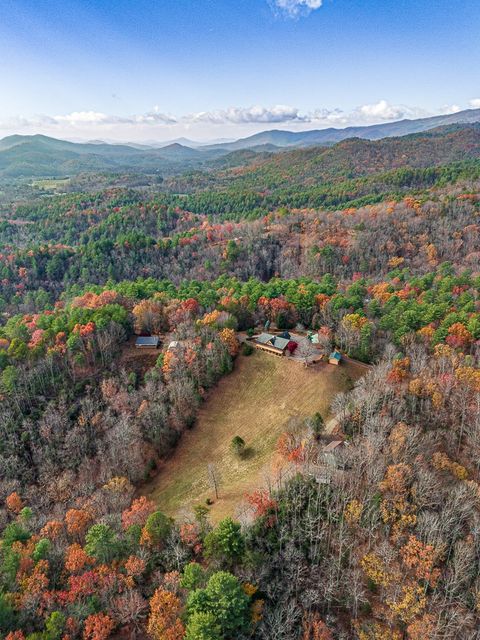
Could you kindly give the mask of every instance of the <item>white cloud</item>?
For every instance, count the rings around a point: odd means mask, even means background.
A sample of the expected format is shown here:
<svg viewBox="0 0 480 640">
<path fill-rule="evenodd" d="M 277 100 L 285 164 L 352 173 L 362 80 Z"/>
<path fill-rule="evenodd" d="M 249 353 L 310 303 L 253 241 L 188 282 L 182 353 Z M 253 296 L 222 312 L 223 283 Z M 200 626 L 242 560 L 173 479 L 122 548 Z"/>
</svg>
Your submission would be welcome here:
<svg viewBox="0 0 480 640">
<path fill-rule="evenodd" d="M 391 105 L 385 100 L 380 100 L 379 102 L 372 104 L 367 104 L 359 107 L 359 113 L 367 119 L 386 120 L 391 120 L 404 118 L 406 114 L 406 109 L 400 106 Z"/>
<path fill-rule="evenodd" d="M 359 124 L 367 124 L 397 120 L 404 118 L 418 118 L 433 115 L 419 108 L 400 105 L 392 105 L 385 100 L 381 100 L 377 103 L 361 105 L 350 111 L 345 111 L 338 108 L 332 109 L 318 109 L 313 111 L 302 113 L 298 108 L 285 105 L 278 105 L 271 107 L 254 106 L 249 108 L 233 107 L 229 109 L 195 113 L 179 119 L 179 121 L 191 124 L 195 123 L 226 124 L 269 124 L 282 123 L 303 124 L 308 123 L 327 126 L 345 126 Z"/>
<path fill-rule="evenodd" d="M 301 116 L 297 108 L 284 105 L 277 105 L 270 108 L 266 108 L 261 106 L 254 106 L 247 108 L 232 107 L 225 110 L 219 110 L 207 112 L 201 112 L 187 116 L 183 120 L 190 123 L 201 122 L 206 122 L 214 124 L 220 124 L 231 123 L 235 124 L 258 123 L 262 123 L 266 124 L 271 123 L 300 122 L 307 120 L 306 116 Z"/>
<path fill-rule="evenodd" d="M 158 106 L 145 113 L 126 115 L 109 114 L 93 110 L 77 111 L 68 114 L 24 116 L 0 119 L 0 130 L 6 135 L 13 133 L 40 133 L 66 138 L 103 138 L 123 140 L 162 140 L 194 134 L 198 139 L 211 139 L 219 136 L 240 137 L 273 127 L 298 131 L 310 128 L 318 128 L 358 126 L 400 120 L 406 118 L 411 119 L 458 112 L 461 108 L 457 105 L 444 105 L 432 113 L 417 107 L 393 104 L 384 99 L 375 102 L 360 105 L 350 110 L 320 108 L 303 112 L 297 107 L 286 105 L 238 107 L 198 112 L 185 115 L 172 115 L 164 113 Z M 470 107 L 480 107 L 480 98 L 470 100 Z"/>
<path fill-rule="evenodd" d="M 381 100 L 375 103 L 361 105 L 350 111 L 345 111 L 338 108 L 332 110 L 324 109 L 317 110 L 307 115 L 308 121 L 317 125 L 340 127 L 345 126 L 365 125 L 398 120 L 406 118 L 412 119 L 417 118 L 426 117 L 432 114 L 422 109 L 403 105 L 393 105 L 385 100 Z"/>
<path fill-rule="evenodd" d="M 385 100 L 381 100 L 376 103 L 363 105 L 359 107 L 352 112 L 351 117 L 365 123 L 373 123 L 385 121 L 394 121 L 404 119 L 416 119 L 436 115 L 419 107 L 413 107 L 406 105 L 395 105 L 391 104 Z"/>
<path fill-rule="evenodd" d="M 88 111 L 76 112 L 66 115 L 58 115 L 53 118 L 54 122 L 60 124 L 66 124 L 74 126 L 93 125 L 114 125 L 123 124 L 127 125 L 146 124 L 173 124 L 178 121 L 172 117 L 159 112 L 157 107 L 153 111 L 138 115 L 124 116 L 108 115 L 100 112 Z"/>
<path fill-rule="evenodd" d="M 10 117 L 4 119 L 0 119 L 0 130 L 21 130 L 31 128 L 41 129 L 47 127 L 55 125 L 55 119 L 50 116 L 43 115 L 39 116 L 27 117 L 20 116 Z"/>
<path fill-rule="evenodd" d="M 92 128 L 106 128 L 121 125 L 127 126 L 146 125 L 169 125 L 176 124 L 178 121 L 175 117 L 161 113 L 157 107 L 151 111 L 143 114 L 124 116 L 112 115 L 94 111 L 79 111 L 68 114 L 51 116 L 45 115 L 37 115 L 30 117 L 19 116 L 0 120 L 0 129 L 14 130 L 56 128 L 62 128 L 81 129 L 89 127 Z"/>
<path fill-rule="evenodd" d="M 295 18 L 301 15 L 307 15 L 312 11 L 320 8 L 323 4 L 323 0 L 273 0 L 273 7 L 280 11 L 285 15 L 289 17 Z"/>
<path fill-rule="evenodd" d="M 456 104 L 453 104 L 449 105 L 444 105 L 439 111 L 439 113 L 443 115 L 447 115 L 454 114 L 462 110 L 462 107 Z"/>
<path fill-rule="evenodd" d="M 52 119 L 57 123 L 65 123 L 73 126 L 87 124 L 104 124 L 108 122 L 109 118 L 108 116 L 102 113 L 91 111 L 85 111 L 81 112 L 72 112 L 71 114 L 63 115 L 57 115 Z"/>
<path fill-rule="evenodd" d="M 156 107 L 151 111 L 145 113 L 125 116 L 113 115 L 95 111 L 78 111 L 63 115 L 48 116 L 44 115 L 38 115 L 31 117 L 17 117 L 0 120 L 0 129 L 34 129 L 57 128 L 77 130 L 84 129 L 107 129 L 120 126 L 126 129 L 138 127 L 152 127 L 178 125 L 183 125 L 187 126 L 204 123 L 215 125 L 242 124 L 259 124 L 300 122 L 309 121 L 309 115 L 301 116 L 298 108 L 282 105 L 276 105 L 272 107 L 254 106 L 246 108 L 240 107 L 231 107 L 227 109 L 200 112 L 178 117 L 164 114 Z"/>
<path fill-rule="evenodd" d="M 469 105 L 473 108 L 480 108 L 480 98 L 477 98 L 470 100 Z"/>
</svg>

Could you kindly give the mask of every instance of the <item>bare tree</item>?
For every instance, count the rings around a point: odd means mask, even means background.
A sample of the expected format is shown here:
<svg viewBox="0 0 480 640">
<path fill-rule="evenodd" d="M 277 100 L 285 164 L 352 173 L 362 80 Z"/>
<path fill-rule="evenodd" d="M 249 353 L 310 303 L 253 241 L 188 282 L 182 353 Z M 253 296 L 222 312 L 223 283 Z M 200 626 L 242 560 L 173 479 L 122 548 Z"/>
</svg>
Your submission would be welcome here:
<svg viewBox="0 0 480 640">
<path fill-rule="evenodd" d="M 207 468 L 208 476 L 209 483 L 212 489 L 214 490 L 217 501 L 219 497 L 219 493 L 218 493 L 221 482 L 220 473 L 219 475 L 218 469 L 214 463 L 209 463 Z"/>
<path fill-rule="evenodd" d="M 297 353 L 304 362 L 305 367 L 307 367 L 309 363 L 314 357 L 317 353 L 317 351 L 308 338 L 304 338 L 299 344 L 297 349 Z"/>
<path fill-rule="evenodd" d="M 131 589 L 115 598 L 111 606 L 117 620 L 123 625 L 130 625 L 130 637 L 136 638 L 142 635 L 142 627 L 148 614 L 148 603 L 137 590 Z"/>
</svg>

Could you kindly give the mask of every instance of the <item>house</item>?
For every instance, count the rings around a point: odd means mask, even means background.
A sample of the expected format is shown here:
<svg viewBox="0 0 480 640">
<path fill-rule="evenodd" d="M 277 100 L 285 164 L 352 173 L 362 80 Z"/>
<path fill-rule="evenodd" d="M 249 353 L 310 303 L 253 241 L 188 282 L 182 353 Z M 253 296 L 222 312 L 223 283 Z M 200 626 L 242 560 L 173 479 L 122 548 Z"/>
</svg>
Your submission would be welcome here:
<svg viewBox="0 0 480 640">
<path fill-rule="evenodd" d="M 338 454 L 342 451 L 345 446 L 345 442 L 342 440 L 334 440 L 324 447 L 322 452 L 325 462 L 328 466 L 334 467 L 338 467 Z"/>
<path fill-rule="evenodd" d="M 140 336 L 136 338 L 135 347 L 138 348 L 158 348 L 160 340 L 158 336 Z"/>
<path fill-rule="evenodd" d="M 323 448 L 323 453 L 330 453 L 340 449 L 344 447 L 345 445 L 344 441 L 342 440 L 336 440 L 331 442 Z"/>
<path fill-rule="evenodd" d="M 267 333 L 261 333 L 259 336 L 255 337 L 253 341 L 256 348 L 272 353 L 283 356 L 284 355 L 290 340 L 282 337 Z"/>
<path fill-rule="evenodd" d="M 323 484 L 327 485 L 331 484 L 332 478 L 332 469 L 328 468 L 323 464 L 315 464 L 309 463 L 308 466 L 304 465 L 303 472 L 307 475 L 311 476 L 319 484 Z"/>
<path fill-rule="evenodd" d="M 339 365 L 341 361 L 342 357 L 341 353 L 339 351 L 335 350 L 330 354 L 329 359 L 329 363 L 335 365 Z"/>
</svg>

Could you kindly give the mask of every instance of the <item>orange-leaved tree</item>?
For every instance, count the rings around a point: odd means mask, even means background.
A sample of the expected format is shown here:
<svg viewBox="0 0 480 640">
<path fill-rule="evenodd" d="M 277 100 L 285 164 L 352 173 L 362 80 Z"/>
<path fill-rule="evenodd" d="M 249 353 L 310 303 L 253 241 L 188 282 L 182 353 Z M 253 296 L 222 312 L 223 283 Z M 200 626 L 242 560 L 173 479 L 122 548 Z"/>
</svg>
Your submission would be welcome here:
<svg viewBox="0 0 480 640">
<path fill-rule="evenodd" d="M 8 510 L 16 514 L 20 513 L 24 506 L 24 502 L 22 500 L 19 494 L 14 490 L 6 499 L 6 506 Z"/>
<path fill-rule="evenodd" d="M 114 628 L 115 624 L 111 617 L 103 613 L 90 614 L 86 619 L 83 636 L 83 640 L 106 640 L 110 635 Z"/>
<path fill-rule="evenodd" d="M 180 618 L 181 608 L 181 603 L 178 597 L 172 593 L 159 587 L 155 592 L 150 601 L 150 614 L 147 627 L 149 635 L 155 640 L 182 640 L 185 630 L 182 622 Z"/>
<path fill-rule="evenodd" d="M 129 508 L 122 513 L 122 525 L 125 531 L 132 525 L 144 525 L 149 515 L 156 510 L 155 503 L 143 496 L 134 500 Z"/>
</svg>

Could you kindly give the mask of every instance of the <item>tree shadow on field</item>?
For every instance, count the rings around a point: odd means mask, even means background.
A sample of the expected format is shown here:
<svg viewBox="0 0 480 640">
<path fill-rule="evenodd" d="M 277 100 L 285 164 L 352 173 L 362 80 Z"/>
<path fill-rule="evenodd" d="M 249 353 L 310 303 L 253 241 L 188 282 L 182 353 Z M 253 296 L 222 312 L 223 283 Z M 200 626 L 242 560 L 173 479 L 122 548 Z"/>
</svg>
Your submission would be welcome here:
<svg viewBox="0 0 480 640">
<path fill-rule="evenodd" d="M 252 459 L 255 455 L 255 450 L 254 448 L 250 446 L 245 448 L 242 454 L 242 460 L 248 460 Z"/>
</svg>

